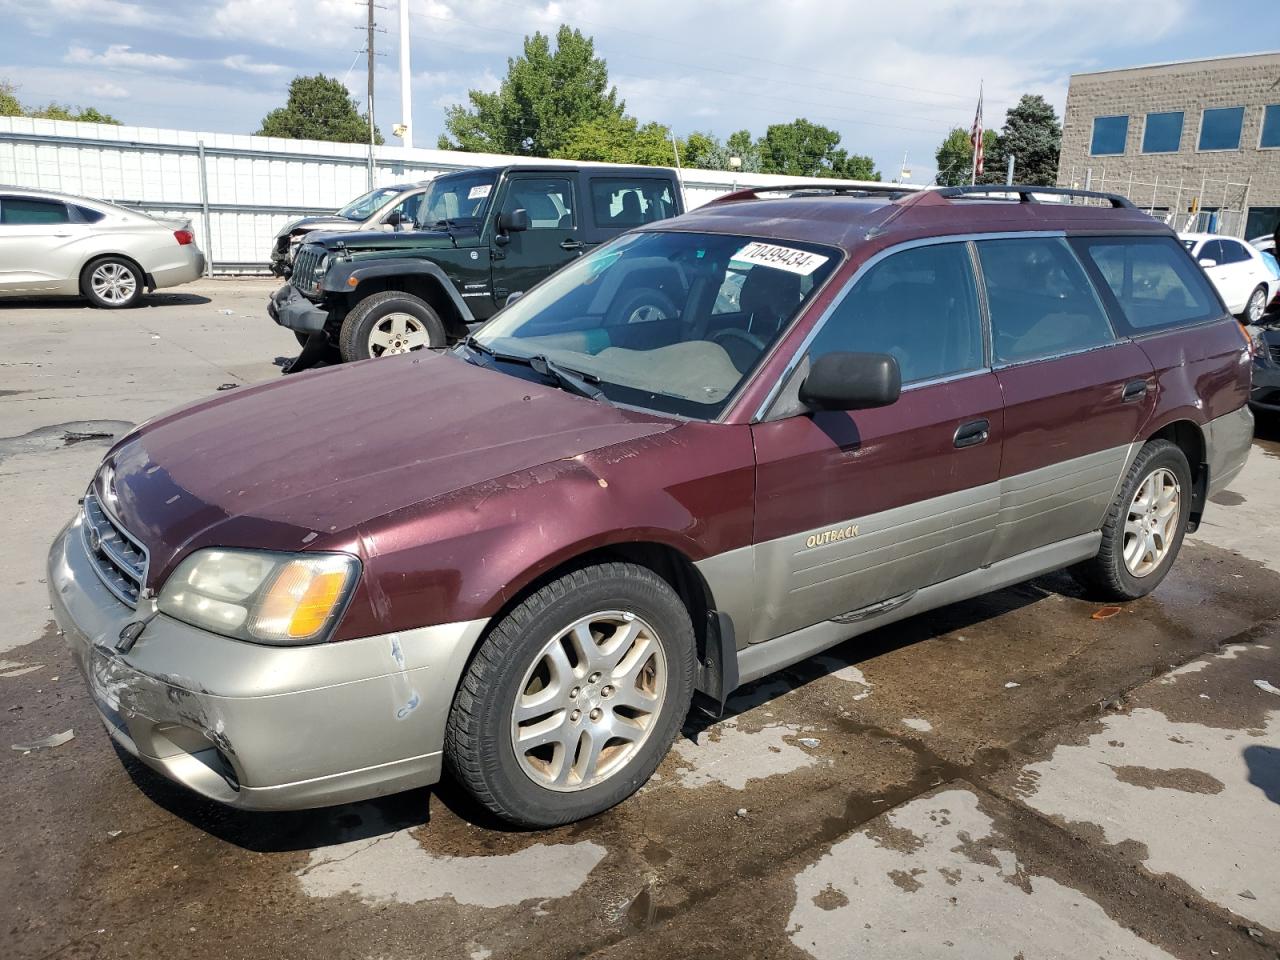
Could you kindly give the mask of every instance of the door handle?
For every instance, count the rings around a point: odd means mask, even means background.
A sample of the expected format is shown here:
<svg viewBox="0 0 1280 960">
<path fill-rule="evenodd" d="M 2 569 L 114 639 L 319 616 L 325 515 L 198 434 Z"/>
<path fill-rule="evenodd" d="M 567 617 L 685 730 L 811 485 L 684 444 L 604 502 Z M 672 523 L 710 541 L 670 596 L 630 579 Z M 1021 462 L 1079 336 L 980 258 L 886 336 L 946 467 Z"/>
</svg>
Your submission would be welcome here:
<svg viewBox="0 0 1280 960">
<path fill-rule="evenodd" d="M 984 418 L 961 424 L 956 430 L 954 436 L 954 447 L 961 448 L 982 444 L 988 439 L 990 426 L 989 421 Z"/>
<path fill-rule="evenodd" d="M 583 243 L 581 240 L 569 239 L 565 239 L 560 243 L 560 247 L 565 250 L 576 250 L 583 247 Z"/>
<path fill-rule="evenodd" d="M 1122 395 L 1122 402 L 1134 402 L 1145 396 L 1149 388 L 1148 382 L 1144 379 L 1129 381 L 1125 384 Z"/>
</svg>

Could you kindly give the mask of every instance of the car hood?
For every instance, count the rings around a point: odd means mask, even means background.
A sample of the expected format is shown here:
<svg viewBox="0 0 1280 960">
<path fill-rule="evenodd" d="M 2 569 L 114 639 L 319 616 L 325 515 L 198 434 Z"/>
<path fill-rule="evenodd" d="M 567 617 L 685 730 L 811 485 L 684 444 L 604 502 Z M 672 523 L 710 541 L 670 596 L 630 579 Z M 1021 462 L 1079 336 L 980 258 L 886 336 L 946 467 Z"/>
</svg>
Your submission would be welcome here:
<svg viewBox="0 0 1280 960">
<path fill-rule="evenodd" d="M 206 545 L 295 550 L 358 542 L 359 528 L 393 512 L 441 498 L 511 473 L 672 429 L 674 421 L 623 410 L 445 356 L 414 353 L 306 373 L 210 398 L 143 424 L 109 453 L 105 470 L 118 519 L 150 552 L 149 582 L 156 586 L 189 551 Z"/>
<path fill-rule="evenodd" d="M 479 236 L 478 226 L 459 226 L 452 228 L 452 232 L 444 230 L 401 230 L 393 232 L 384 231 L 326 232 L 309 237 L 306 242 L 322 246 L 330 252 L 342 247 L 347 253 L 394 251 L 402 249 L 420 249 L 427 246 L 447 248 L 459 244 L 474 244 Z"/>
<path fill-rule="evenodd" d="M 331 215 L 306 217 L 291 221 L 283 226 L 275 235 L 277 239 L 282 238 L 296 232 L 309 232 L 319 230 L 349 230 L 358 222 L 341 217 Z"/>
</svg>

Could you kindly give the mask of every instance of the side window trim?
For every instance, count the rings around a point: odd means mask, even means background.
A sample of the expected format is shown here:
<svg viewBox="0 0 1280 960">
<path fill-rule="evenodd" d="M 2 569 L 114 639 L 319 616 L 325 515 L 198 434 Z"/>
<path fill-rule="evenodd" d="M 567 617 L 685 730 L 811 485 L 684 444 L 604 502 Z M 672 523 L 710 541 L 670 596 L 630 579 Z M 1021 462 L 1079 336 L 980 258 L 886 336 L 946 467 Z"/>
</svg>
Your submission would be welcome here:
<svg viewBox="0 0 1280 960">
<path fill-rule="evenodd" d="M 881 261 L 897 253 L 914 248 L 948 243 L 967 244 L 972 262 L 976 260 L 976 241 L 988 239 L 1042 238 L 1067 238 L 1064 230 L 1044 231 L 1001 231 L 986 233 L 968 233 L 921 238 L 905 241 L 882 249 L 863 262 L 847 280 L 795 348 L 775 383 L 753 414 L 750 422 L 755 423 L 771 420 L 776 408 L 789 392 L 798 370 L 802 368 L 810 346 L 858 282 Z M 984 283 L 979 265 L 975 264 L 973 277 L 977 292 L 981 320 L 985 366 L 972 370 L 930 380 L 924 380 L 902 385 L 904 391 L 989 373 L 994 369 L 989 314 L 987 308 Z M 757 374 L 767 367 L 767 361 L 758 367 Z M 785 348 L 785 341 L 777 346 Z"/>
</svg>

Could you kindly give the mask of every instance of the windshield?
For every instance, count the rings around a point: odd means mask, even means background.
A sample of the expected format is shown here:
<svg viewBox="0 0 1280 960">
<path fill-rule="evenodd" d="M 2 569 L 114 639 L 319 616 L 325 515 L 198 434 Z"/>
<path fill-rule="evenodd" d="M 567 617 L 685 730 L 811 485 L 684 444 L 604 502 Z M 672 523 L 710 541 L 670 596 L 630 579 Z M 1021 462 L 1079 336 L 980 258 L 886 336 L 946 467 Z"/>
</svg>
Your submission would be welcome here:
<svg viewBox="0 0 1280 960">
<path fill-rule="evenodd" d="M 376 189 L 352 201 L 338 211 L 336 215 L 355 221 L 362 221 L 367 219 L 378 209 L 391 199 L 399 195 L 402 191 L 397 188 L 384 187 Z"/>
<path fill-rule="evenodd" d="M 496 176 L 492 170 L 448 175 L 432 180 L 421 201 L 418 210 L 417 225 L 429 227 L 442 221 L 451 220 L 481 219 L 485 214 Z"/>
<path fill-rule="evenodd" d="M 806 243 L 764 241 L 749 237 L 657 231 L 625 235 L 570 265 L 495 316 L 474 339 L 493 356 L 485 360 L 517 376 L 532 376 L 530 366 L 502 358 L 543 357 L 597 385 L 607 400 L 698 419 L 714 419 L 840 260 L 839 251 Z"/>
</svg>

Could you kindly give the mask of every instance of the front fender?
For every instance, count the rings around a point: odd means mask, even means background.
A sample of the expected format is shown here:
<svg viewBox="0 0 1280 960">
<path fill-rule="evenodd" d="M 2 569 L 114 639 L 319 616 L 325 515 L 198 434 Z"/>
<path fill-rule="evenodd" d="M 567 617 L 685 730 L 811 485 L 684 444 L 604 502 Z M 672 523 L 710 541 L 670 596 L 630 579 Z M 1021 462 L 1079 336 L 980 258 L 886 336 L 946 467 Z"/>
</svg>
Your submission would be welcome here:
<svg viewBox="0 0 1280 960">
<path fill-rule="evenodd" d="M 390 278 L 407 276 L 432 278 L 439 286 L 443 294 L 457 311 L 464 325 L 476 322 L 469 308 L 443 269 L 437 264 L 427 260 L 405 258 L 378 262 L 370 262 L 338 260 L 330 265 L 324 277 L 324 290 L 328 293 L 348 294 L 357 291 L 362 282 L 376 278 Z"/>
</svg>

